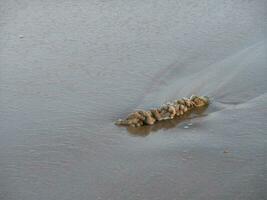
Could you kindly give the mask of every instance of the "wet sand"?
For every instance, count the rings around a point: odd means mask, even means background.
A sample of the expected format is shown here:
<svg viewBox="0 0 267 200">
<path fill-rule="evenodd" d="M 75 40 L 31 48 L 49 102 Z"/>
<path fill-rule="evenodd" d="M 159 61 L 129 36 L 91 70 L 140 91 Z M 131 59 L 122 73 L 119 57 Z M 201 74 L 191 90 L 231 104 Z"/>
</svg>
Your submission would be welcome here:
<svg viewBox="0 0 267 200">
<path fill-rule="evenodd" d="M 0 6 L 0 200 L 36 200 L 73 199 L 134 200 L 141 199 L 158 200 L 191 199 L 215 200 L 236 199 L 245 200 L 265 198 L 266 166 L 267 65 L 266 54 L 266 1 L 170 1 L 82 1 L 61 1 L 1 0 Z M 135 109 L 147 109 L 158 106 L 165 102 L 192 94 L 206 95 L 212 98 L 212 103 L 208 108 L 179 119 L 160 123 L 153 126 L 134 129 L 115 126 L 114 121 L 125 116 Z"/>
</svg>

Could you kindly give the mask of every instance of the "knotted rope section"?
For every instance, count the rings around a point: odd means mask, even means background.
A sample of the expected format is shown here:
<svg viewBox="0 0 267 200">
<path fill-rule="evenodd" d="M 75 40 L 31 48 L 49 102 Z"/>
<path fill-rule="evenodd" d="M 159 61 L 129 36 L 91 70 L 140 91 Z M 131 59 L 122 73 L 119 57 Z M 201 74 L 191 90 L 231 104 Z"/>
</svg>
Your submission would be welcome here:
<svg viewBox="0 0 267 200">
<path fill-rule="evenodd" d="M 118 119 L 115 124 L 118 125 L 122 125 L 136 127 L 147 125 L 152 125 L 158 121 L 173 119 L 176 116 L 180 116 L 189 111 L 195 108 L 203 107 L 208 105 L 209 103 L 209 98 L 205 96 L 199 96 L 193 95 L 189 98 L 184 98 L 176 100 L 175 101 L 164 104 L 158 108 L 145 111 L 144 110 L 136 111 L 128 115 L 126 119 Z"/>
</svg>

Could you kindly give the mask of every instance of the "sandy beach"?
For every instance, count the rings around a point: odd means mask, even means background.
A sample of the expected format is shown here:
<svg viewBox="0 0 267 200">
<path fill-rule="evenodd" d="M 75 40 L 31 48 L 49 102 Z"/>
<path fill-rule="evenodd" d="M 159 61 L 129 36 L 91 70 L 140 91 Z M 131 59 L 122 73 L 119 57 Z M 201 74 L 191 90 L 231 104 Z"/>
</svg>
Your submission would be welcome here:
<svg viewBox="0 0 267 200">
<path fill-rule="evenodd" d="M 267 22 L 267 2 L 263 0 L 252 1 L 238 0 L 222 1 L 204 0 L 196 1 L 180 0 L 161 1 L 81 0 L 46 0 L 0 0 L 0 200 L 7 200 L 166 200 L 260 200 L 266 198 L 265 186 L 266 182 L 267 82 Z M 136 109 L 150 109 L 177 98 L 188 97 L 193 94 L 210 96 L 211 100 L 209 107 L 180 118 L 140 128 L 117 127 L 114 122 Z"/>
</svg>

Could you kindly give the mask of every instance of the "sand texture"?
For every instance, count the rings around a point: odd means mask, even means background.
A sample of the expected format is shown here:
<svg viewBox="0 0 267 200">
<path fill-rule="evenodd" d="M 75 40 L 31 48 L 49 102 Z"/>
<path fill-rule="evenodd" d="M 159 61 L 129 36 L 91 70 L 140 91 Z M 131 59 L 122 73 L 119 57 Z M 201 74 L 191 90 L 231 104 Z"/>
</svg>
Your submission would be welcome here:
<svg viewBox="0 0 267 200">
<path fill-rule="evenodd" d="M 267 35 L 266 12 L 267 0 L 231 0 L 227 1 L 201 0 L 155 0 L 151 1 L 141 0 L 126 1 L 118 0 L 0 0 L 0 200 L 7 200 L 189 200 L 254 200 L 266 199 L 266 184 L 267 81 L 266 37 Z M 185 113 L 181 118 L 159 121 L 152 126 L 132 127 L 119 127 L 113 124 L 116 119 L 125 117 L 134 110 L 148 110 L 178 98 L 188 97 L 192 94 L 201 95 L 210 97 L 211 103 L 207 108 L 200 108 L 191 113 Z"/>
</svg>

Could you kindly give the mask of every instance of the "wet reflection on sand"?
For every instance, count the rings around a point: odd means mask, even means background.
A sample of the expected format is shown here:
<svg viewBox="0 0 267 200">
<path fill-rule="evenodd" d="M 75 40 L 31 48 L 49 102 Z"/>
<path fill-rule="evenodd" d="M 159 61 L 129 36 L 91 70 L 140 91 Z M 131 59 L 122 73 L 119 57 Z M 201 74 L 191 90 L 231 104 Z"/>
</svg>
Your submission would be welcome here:
<svg viewBox="0 0 267 200">
<path fill-rule="evenodd" d="M 127 130 L 131 135 L 144 137 L 149 135 L 150 133 L 155 132 L 162 129 L 166 129 L 165 130 L 177 127 L 180 124 L 186 121 L 196 118 L 203 117 L 207 115 L 209 110 L 207 106 L 205 107 L 198 108 L 187 113 L 179 117 L 175 117 L 174 119 L 170 120 L 160 121 L 153 125 L 149 126 L 150 125 L 139 127 L 133 127 L 129 126 L 128 125 Z"/>
</svg>

